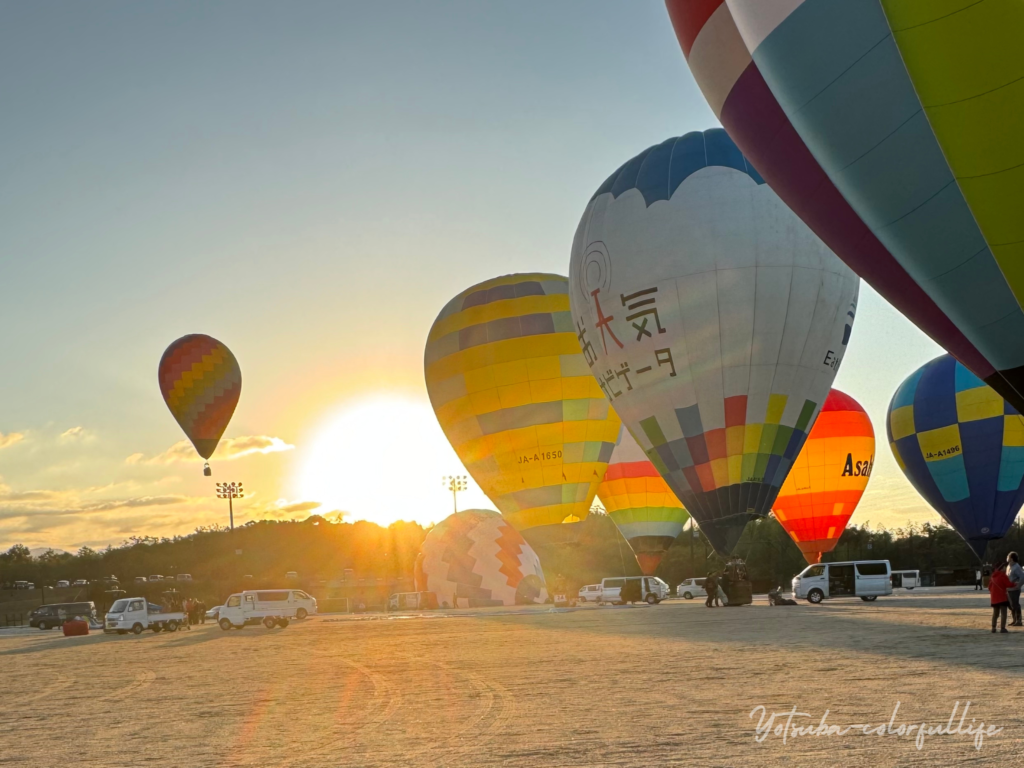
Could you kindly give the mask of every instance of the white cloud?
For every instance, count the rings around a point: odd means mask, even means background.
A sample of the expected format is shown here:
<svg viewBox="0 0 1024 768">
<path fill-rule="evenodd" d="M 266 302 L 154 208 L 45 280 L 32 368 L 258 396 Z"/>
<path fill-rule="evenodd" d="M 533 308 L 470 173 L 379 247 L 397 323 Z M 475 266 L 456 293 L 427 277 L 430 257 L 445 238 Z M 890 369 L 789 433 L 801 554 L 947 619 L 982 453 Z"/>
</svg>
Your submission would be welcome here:
<svg viewBox="0 0 1024 768">
<path fill-rule="evenodd" d="M 222 439 L 210 461 L 219 461 L 232 460 L 256 454 L 267 454 L 293 450 L 294 446 L 276 436 L 244 436 Z M 202 461 L 189 441 L 183 440 L 175 444 L 162 453 L 148 459 L 141 453 L 135 453 L 124 459 L 127 464 L 160 465 Z"/>
<path fill-rule="evenodd" d="M 5 435 L 0 432 L 0 449 L 9 447 L 21 441 L 26 437 L 23 433 L 12 432 Z"/>
</svg>

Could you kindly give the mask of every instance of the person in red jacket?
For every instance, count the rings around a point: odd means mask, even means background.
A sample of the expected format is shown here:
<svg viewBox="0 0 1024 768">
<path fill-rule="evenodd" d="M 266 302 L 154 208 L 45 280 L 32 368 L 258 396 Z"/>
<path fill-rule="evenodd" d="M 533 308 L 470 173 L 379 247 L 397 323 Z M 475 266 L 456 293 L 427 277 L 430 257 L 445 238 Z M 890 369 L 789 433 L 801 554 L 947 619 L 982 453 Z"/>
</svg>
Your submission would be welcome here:
<svg viewBox="0 0 1024 768">
<path fill-rule="evenodd" d="M 1009 633 L 1006 628 L 1007 612 L 1009 601 L 1007 590 L 1012 583 L 1006 573 L 1006 562 L 994 565 L 989 585 L 990 599 L 993 611 L 992 616 L 992 633 L 996 632 L 997 617 L 1001 617 L 1001 633 Z"/>
</svg>

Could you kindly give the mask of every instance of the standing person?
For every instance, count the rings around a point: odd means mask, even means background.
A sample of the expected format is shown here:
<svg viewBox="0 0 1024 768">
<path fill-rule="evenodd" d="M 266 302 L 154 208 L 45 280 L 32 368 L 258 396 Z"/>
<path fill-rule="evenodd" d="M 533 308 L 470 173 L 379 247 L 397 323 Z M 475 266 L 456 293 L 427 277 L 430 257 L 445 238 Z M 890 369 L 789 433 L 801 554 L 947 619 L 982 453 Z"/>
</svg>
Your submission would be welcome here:
<svg viewBox="0 0 1024 768">
<path fill-rule="evenodd" d="M 205 601 L 201 600 L 199 604 L 200 618 L 200 623 L 205 625 L 207 606 L 206 608 Z"/>
<path fill-rule="evenodd" d="M 731 581 L 728 570 L 723 570 L 718 580 L 718 588 L 716 595 L 722 606 L 728 605 L 728 591 Z"/>
<path fill-rule="evenodd" d="M 713 573 L 709 572 L 705 580 L 704 586 L 707 596 L 705 603 L 706 607 L 714 607 L 714 601 L 717 595 L 717 580 Z"/>
<path fill-rule="evenodd" d="M 1007 618 L 1007 609 L 1009 605 L 1007 590 L 1011 585 L 1010 579 L 1006 574 L 1005 563 L 994 565 L 989 582 L 990 600 L 992 608 L 992 633 L 996 633 L 997 618 L 1001 618 L 1001 633 L 1009 633 L 1006 628 Z"/>
<path fill-rule="evenodd" d="M 980 591 L 983 589 L 982 574 L 982 569 L 980 565 L 976 567 L 975 572 L 976 582 L 975 587 L 975 591 Z"/>
<path fill-rule="evenodd" d="M 1007 591 L 1008 598 L 1012 615 L 1012 626 L 1022 626 L 1020 596 L 1021 598 L 1021 589 L 1024 584 L 1024 568 L 1020 565 L 1019 560 L 1018 553 L 1014 552 L 1010 552 L 1008 556 L 1007 576 L 1011 582 L 1011 586 Z"/>
</svg>

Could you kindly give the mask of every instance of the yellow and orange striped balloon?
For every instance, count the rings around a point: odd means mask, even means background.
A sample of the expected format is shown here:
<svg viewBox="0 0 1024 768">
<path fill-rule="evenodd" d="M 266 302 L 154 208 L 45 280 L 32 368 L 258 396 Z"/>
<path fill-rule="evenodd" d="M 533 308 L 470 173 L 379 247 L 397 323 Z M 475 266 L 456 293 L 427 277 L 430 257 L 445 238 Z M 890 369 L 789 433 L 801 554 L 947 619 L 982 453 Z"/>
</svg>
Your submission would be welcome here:
<svg viewBox="0 0 1024 768">
<path fill-rule="evenodd" d="M 463 464 L 502 514 L 518 530 L 585 519 L 608 464 L 621 422 L 609 405 L 582 354 L 570 314 L 567 277 L 549 274 L 516 274 L 489 280 L 463 291 L 445 306 L 430 329 L 425 350 L 425 379 L 430 400 L 442 428 Z"/>
<path fill-rule="evenodd" d="M 241 383 L 240 368 L 233 354 L 223 343 L 203 334 L 190 334 L 175 341 L 166 349 L 159 364 L 158 375 L 161 392 L 170 411 L 199 454 L 205 459 L 210 459 L 232 416 L 240 395 Z"/>
<path fill-rule="evenodd" d="M 869 480 L 874 458 L 875 441 L 873 428 L 866 412 L 853 398 L 832 388 L 773 506 L 773 513 L 810 563 L 820 562 L 822 554 L 833 550 L 861 498 Z"/>
</svg>

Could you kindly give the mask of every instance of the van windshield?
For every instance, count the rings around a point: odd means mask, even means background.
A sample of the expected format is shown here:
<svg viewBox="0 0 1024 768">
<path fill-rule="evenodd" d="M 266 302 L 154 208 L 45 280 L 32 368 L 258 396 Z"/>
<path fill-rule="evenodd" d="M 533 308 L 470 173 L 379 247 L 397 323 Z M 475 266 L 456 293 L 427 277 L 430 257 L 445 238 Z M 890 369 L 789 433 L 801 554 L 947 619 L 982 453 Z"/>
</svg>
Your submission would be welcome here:
<svg viewBox="0 0 1024 768">
<path fill-rule="evenodd" d="M 114 602 L 109 611 L 113 613 L 122 612 L 126 610 L 129 603 L 129 599 L 119 599 Z"/>
</svg>

